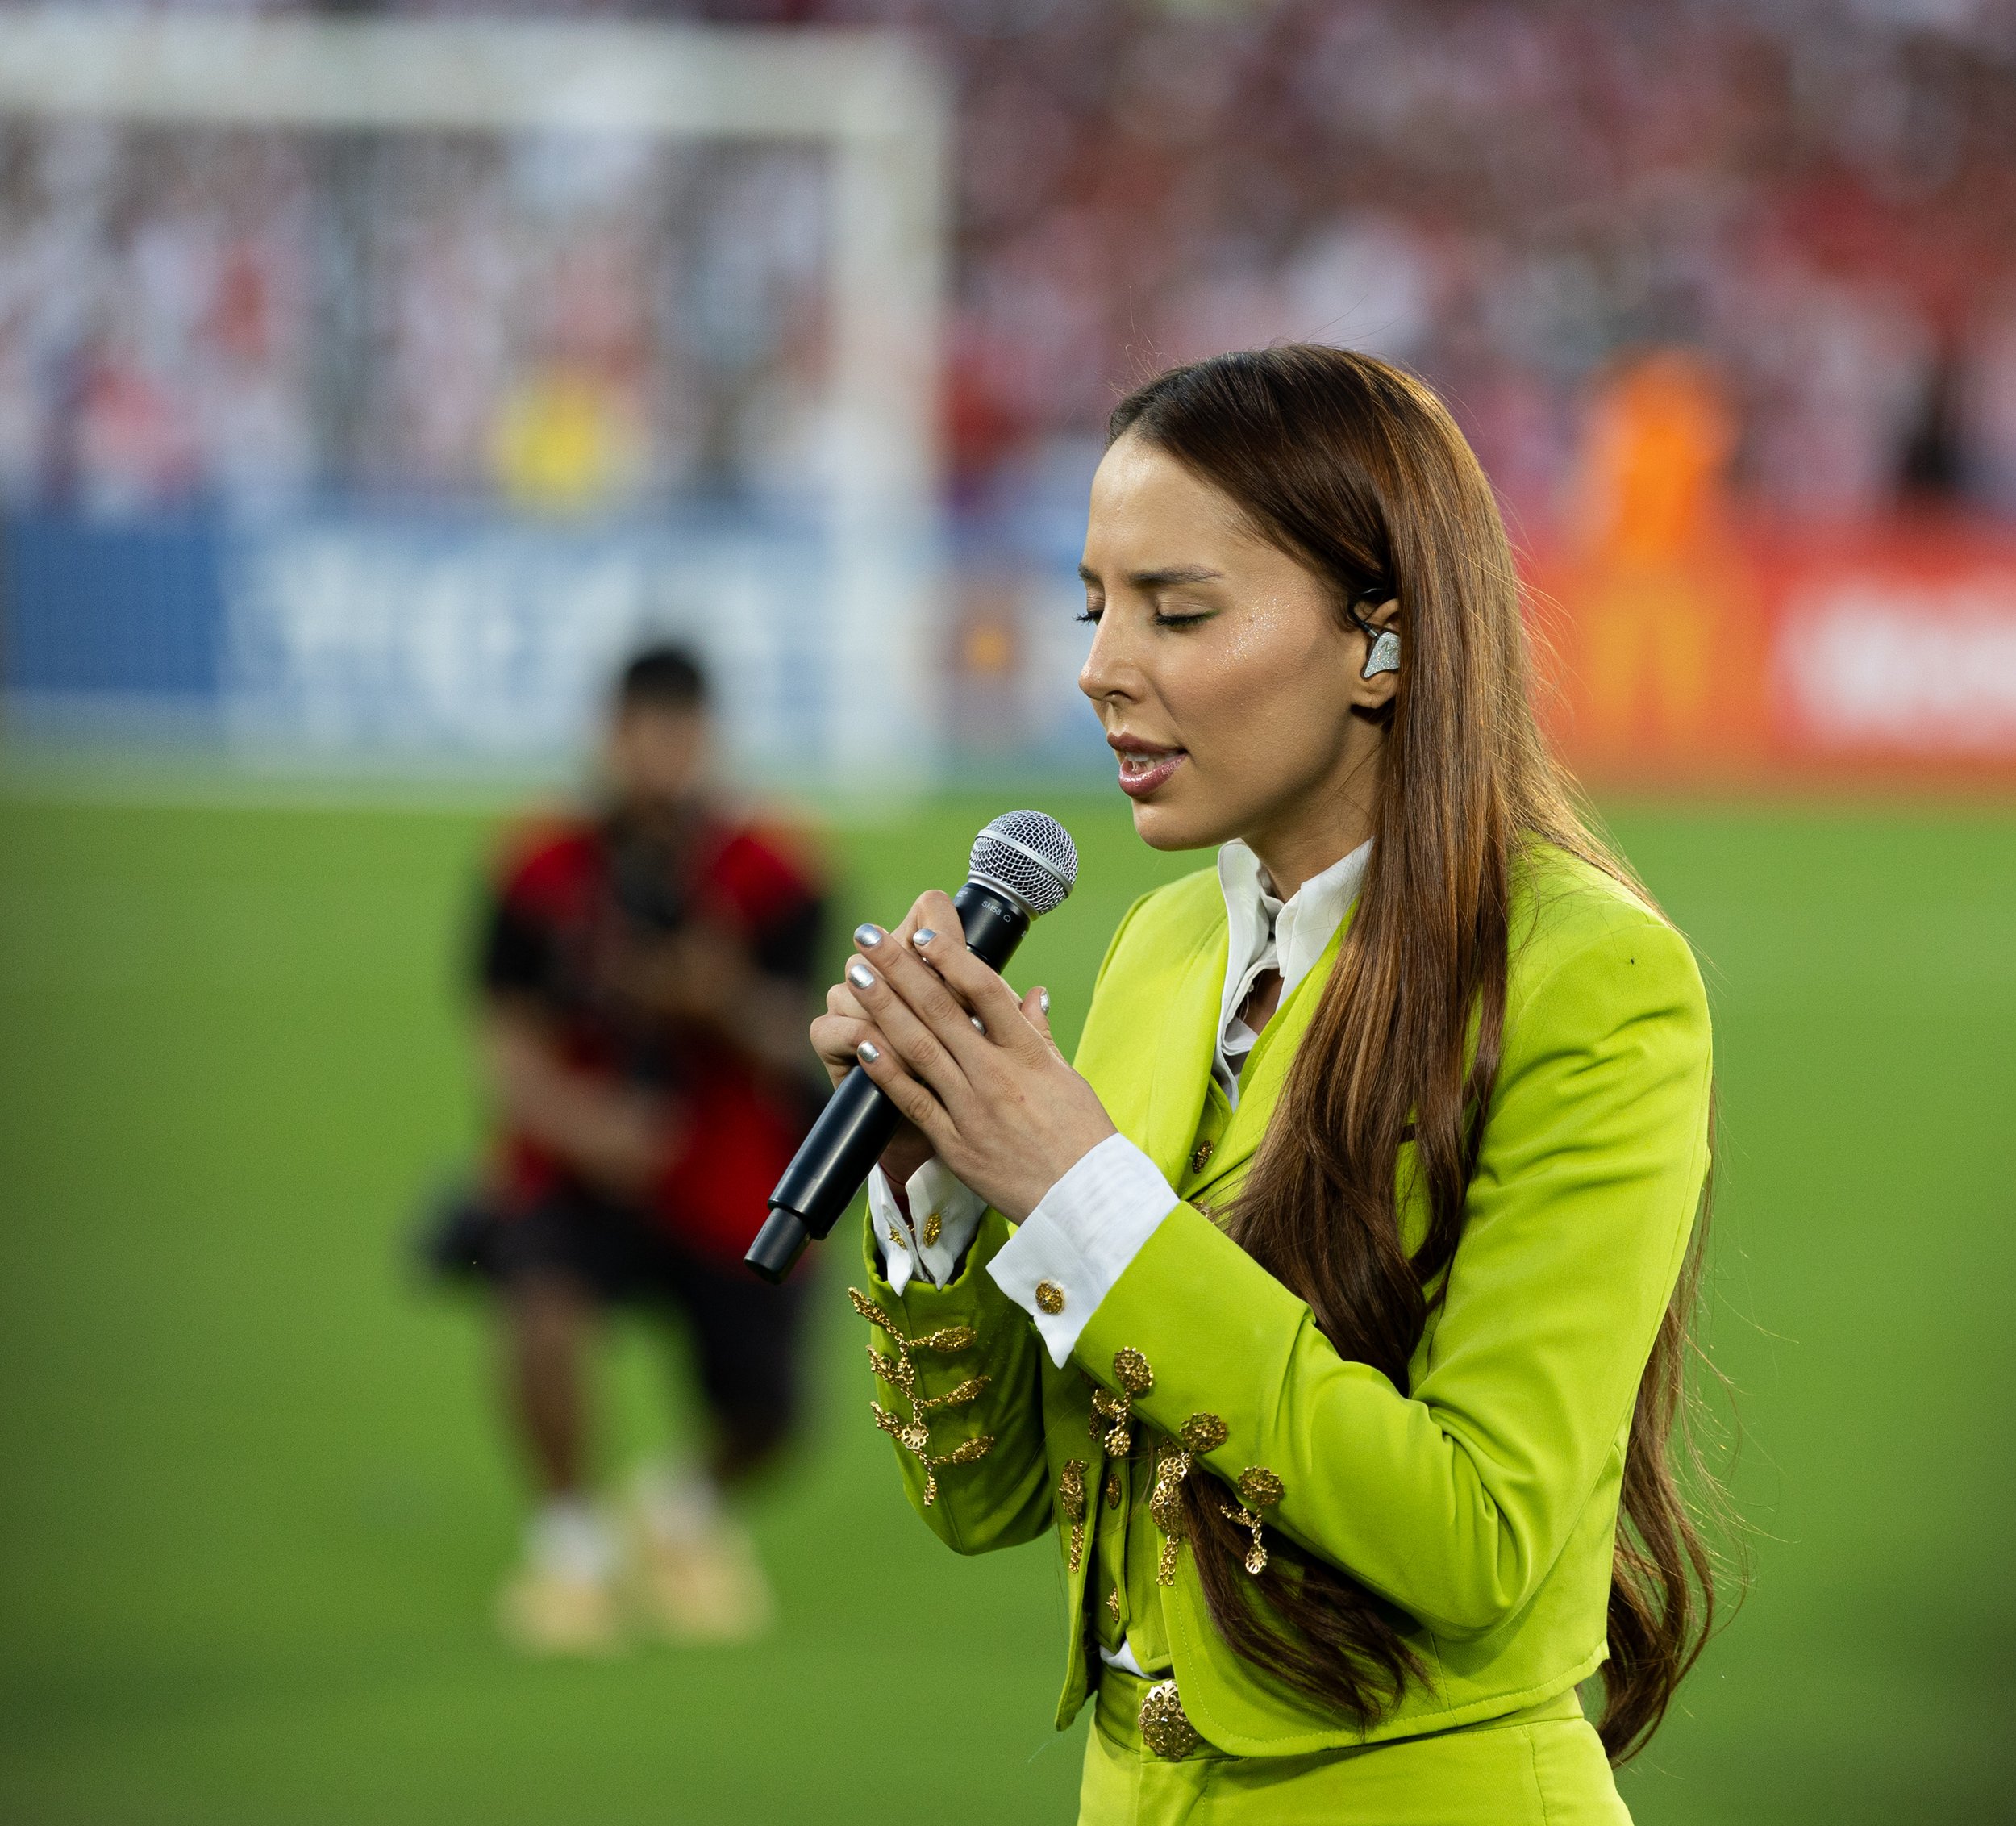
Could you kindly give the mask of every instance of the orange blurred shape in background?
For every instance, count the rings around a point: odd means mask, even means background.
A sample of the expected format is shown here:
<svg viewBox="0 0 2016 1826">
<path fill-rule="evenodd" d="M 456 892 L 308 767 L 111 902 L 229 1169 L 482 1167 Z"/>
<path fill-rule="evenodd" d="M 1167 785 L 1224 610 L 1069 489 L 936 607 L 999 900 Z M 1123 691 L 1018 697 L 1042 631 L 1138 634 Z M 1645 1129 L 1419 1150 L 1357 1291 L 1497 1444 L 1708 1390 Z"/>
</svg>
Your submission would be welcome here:
<svg viewBox="0 0 2016 1826">
<path fill-rule="evenodd" d="M 1743 765 L 1756 748 L 1760 719 L 1759 632 L 1754 577 L 1734 523 L 1727 477 L 1739 437 L 1736 417 L 1720 377 L 1708 362 L 1687 350 L 1658 348 L 1612 368 L 1593 394 L 1572 486 L 1564 541 L 1531 567 L 1543 594 L 1556 603 L 1561 739 L 1579 764 L 1609 778 L 1655 776 L 1681 765 L 1690 773 Z"/>
</svg>

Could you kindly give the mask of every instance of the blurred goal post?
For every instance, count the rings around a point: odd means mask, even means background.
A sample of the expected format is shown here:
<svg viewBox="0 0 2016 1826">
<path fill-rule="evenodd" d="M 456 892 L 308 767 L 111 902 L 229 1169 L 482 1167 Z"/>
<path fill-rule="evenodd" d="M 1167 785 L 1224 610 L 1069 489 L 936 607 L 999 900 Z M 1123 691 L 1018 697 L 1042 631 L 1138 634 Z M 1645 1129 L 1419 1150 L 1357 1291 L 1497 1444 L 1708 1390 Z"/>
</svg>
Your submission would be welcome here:
<svg viewBox="0 0 2016 1826">
<path fill-rule="evenodd" d="M 932 615 L 940 552 L 938 377 L 947 243 L 948 94 L 936 69 L 902 35 L 867 30 L 513 21 L 225 18 L 47 8 L 0 11 L 0 118 L 328 130 L 630 132 L 671 140 L 810 144 L 828 152 L 831 259 L 828 503 L 832 541 L 831 758 L 843 775 L 871 780 L 922 759 L 934 723 Z"/>
</svg>

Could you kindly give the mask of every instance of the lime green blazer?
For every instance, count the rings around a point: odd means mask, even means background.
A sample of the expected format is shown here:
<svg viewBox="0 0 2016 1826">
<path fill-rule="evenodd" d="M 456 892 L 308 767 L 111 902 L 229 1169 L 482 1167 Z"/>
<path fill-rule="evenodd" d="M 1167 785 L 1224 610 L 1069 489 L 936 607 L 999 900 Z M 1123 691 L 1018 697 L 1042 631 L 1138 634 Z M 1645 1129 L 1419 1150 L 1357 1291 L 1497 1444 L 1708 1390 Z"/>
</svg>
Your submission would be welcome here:
<svg viewBox="0 0 2016 1826">
<path fill-rule="evenodd" d="M 998 1212 L 986 1215 L 959 1278 L 943 1290 L 918 1278 L 895 1294 L 866 1243 L 870 1286 L 854 1303 L 876 1320 L 877 1420 L 892 1436 L 911 1500 L 937 1535 L 960 1553 L 986 1552 L 1055 1532 L 1065 1565 L 1065 1679 L 1056 1721 L 1068 1725 L 1087 1695 L 1087 1533 L 1126 1520 L 1099 1501 L 1106 1421 L 1126 1397 L 1137 1430 L 1209 1445 L 1196 1464 L 1225 1483 L 1273 1495 L 1264 1521 L 1347 1572 L 1402 1611 L 1428 1675 L 1367 1730 L 1327 1712 L 1231 1653 L 1212 1625 L 1188 1547 L 1176 1549 L 1173 1583 L 1127 1574 L 1130 1604 L 1160 1601 L 1184 1711 L 1205 1740 L 1235 1755 L 1285 1755 L 1450 1728 L 1539 1703 L 1588 1677 L 1602 1664 L 1622 1470 L 1637 1387 L 1682 1264 L 1707 1168 L 1711 1056 L 1706 998 L 1691 950 L 1669 924 L 1601 872 L 1552 848 L 1535 848 L 1523 865 L 1515 905 L 1504 1048 L 1460 1244 L 1403 1387 L 1334 1351 L 1304 1303 L 1220 1232 L 1206 1213 L 1226 1200 L 1255 1153 L 1335 956 L 1336 944 L 1264 1028 L 1243 1073 L 1239 1103 L 1210 1147 L 1201 1141 L 1227 954 L 1227 919 L 1215 873 L 1204 870 L 1143 897 L 1126 915 L 1102 965 L 1077 1060 L 1119 1129 L 1158 1162 L 1182 1198 L 1092 1315 L 1066 1368 L 1052 1366 L 1029 1319 L 984 1270 L 1011 1232 Z M 1406 1148 L 1398 1166 L 1402 1230 L 1411 1244 L 1425 1229 L 1425 1204 Z"/>
</svg>

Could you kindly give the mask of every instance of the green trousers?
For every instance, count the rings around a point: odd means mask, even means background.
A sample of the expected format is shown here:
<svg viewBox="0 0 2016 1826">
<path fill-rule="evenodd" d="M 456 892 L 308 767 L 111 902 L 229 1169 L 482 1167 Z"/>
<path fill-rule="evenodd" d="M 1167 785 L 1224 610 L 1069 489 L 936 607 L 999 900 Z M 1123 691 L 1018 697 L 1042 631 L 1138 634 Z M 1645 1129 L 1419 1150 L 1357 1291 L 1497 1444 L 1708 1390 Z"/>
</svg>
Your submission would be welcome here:
<svg viewBox="0 0 2016 1826">
<path fill-rule="evenodd" d="M 1162 1758 L 1143 1742 L 1138 1713 L 1149 1684 L 1109 1667 L 1102 1670 L 1081 1784 L 1079 1826 L 1631 1826 L 1602 1748 L 1573 1692 L 1482 1724 L 1363 1747 L 1285 1757 L 1235 1757 L 1200 1745 L 1179 1761 Z"/>
</svg>

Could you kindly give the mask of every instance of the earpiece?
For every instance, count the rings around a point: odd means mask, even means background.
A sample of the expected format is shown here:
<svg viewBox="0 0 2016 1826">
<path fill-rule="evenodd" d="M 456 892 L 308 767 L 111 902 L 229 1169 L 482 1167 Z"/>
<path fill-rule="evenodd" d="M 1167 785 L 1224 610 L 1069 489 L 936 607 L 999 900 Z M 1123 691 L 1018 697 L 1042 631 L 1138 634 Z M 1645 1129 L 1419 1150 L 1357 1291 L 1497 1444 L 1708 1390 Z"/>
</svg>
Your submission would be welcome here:
<svg viewBox="0 0 2016 1826">
<path fill-rule="evenodd" d="M 1359 602 L 1377 603 L 1381 609 L 1397 607 L 1397 597 L 1386 588 L 1378 587 L 1363 591 L 1344 602 L 1345 613 L 1368 642 L 1368 652 L 1361 671 L 1361 677 L 1368 680 L 1384 673 L 1397 673 L 1400 668 L 1401 640 L 1397 632 L 1391 629 L 1380 631 L 1360 611 Z"/>
</svg>

